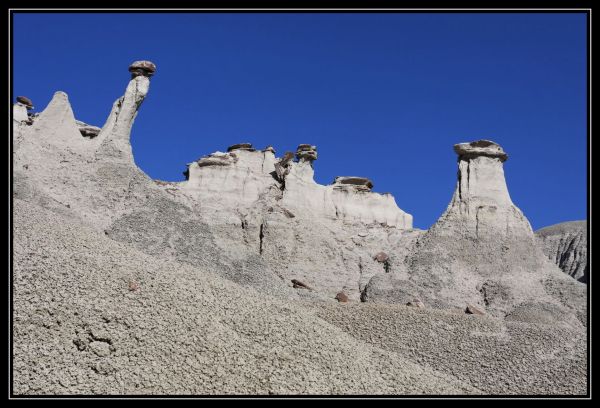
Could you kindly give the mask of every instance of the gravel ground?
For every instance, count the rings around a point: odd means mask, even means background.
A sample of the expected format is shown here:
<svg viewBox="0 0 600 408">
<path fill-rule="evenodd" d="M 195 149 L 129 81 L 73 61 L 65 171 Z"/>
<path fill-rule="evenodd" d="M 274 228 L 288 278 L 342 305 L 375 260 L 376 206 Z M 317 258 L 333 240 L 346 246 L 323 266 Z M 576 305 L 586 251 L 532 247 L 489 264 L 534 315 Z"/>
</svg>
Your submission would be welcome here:
<svg viewBox="0 0 600 408">
<path fill-rule="evenodd" d="M 467 382 L 411 361 L 399 353 L 371 345 L 316 316 L 303 306 L 262 295 L 250 288 L 243 288 L 209 271 L 150 256 L 114 241 L 76 221 L 20 200 L 14 200 L 14 333 L 14 394 L 390 394 L 453 394 L 482 393 Z"/>
<path fill-rule="evenodd" d="M 322 304 L 313 306 L 318 316 L 342 329 L 357 339 L 385 350 L 396 352 L 422 365 L 456 377 L 488 394 L 555 394 L 584 395 L 586 391 L 587 365 L 585 333 L 566 326 L 535 324 L 507 321 L 487 316 L 458 314 L 452 311 L 418 309 L 407 306 L 363 303 L 346 305 Z"/>
</svg>

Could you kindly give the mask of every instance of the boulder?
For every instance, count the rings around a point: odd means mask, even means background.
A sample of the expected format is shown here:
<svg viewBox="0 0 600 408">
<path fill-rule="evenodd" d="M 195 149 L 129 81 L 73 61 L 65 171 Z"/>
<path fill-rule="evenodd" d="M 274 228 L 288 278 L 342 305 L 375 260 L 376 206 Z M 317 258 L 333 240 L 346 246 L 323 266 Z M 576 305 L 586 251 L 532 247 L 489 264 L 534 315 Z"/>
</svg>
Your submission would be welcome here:
<svg viewBox="0 0 600 408">
<path fill-rule="evenodd" d="M 468 304 L 465 310 L 465 313 L 468 314 L 481 315 L 485 315 L 485 312 L 476 307 L 471 304 Z"/>
<path fill-rule="evenodd" d="M 298 280 L 294 279 L 292 279 L 291 282 L 293 283 L 293 287 L 295 288 L 313 290 L 309 286 Z"/>
<path fill-rule="evenodd" d="M 389 256 L 384 252 L 379 252 L 372 258 L 378 262 L 382 263 L 390 261 L 389 260 Z"/>
<path fill-rule="evenodd" d="M 101 130 L 101 128 L 95 126 L 87 125 L 79 128 L 80 133 L 85 137 L 92 138 L 97 137 Z"/>
<path fill-rule="evenodd" d="M 257 150 L 252 147 L 252 144 L 248 143 L 238 143 L 240 144 L 235 144 L 228 147 L 227 150 L 229 152 L 236 150 L 256 151 Z"/>
<path fill-rule="evenodd" d="M 129 71 L 131 74 L 132 79 L 138 76 L 150 77 L 154 75 L 156 71 L 156 65 L 149 61 L 134 61 L 129 67 Z"/>
<path fill-rule="evenodd" d="M 228 166 L 238 161 L 237 156 L 231 153 L 226 153 L 217 152 L 201 158 L 197 162 L 198 167 L 215 166 Z"/>
<path fill-rule="evenodd" d="M 342 292 L 337 293 L 335 297 L 336 300 L 341 303 L 345 303 L 348 302 L 349 299 L 347 295 L 342 291 Z"/>
<path fill-rule="evenodd" d="M 300 144 L 297 149 L 296 154 L 296 158 L 300 161 L 306 161 L 311 162 L 317 159 L 317 150 L 316 146 L 311 145 L 307 144 Z"/>
<path fill-rule="evenodd" d="M 454 145 L 454 150 L 458 155 L 460 160 L 467 160 L 478 156 L 497 157 L 502 163 L 508 159 L 508 155 L 504 151 L 500 145 L 492 141 L 486 140 L 479 140 L 468 143 L 461 143 Z"/>
<path fill-rule="evenodd" d="M 337 176 L 334 181 L 334 185 L 350 185 L 362 190 L 367 191 L 371 191 L 373 184 L 371 180 L 367 178 L 362 177 L 348 176 Z"/>
<path fill-rule="evenodd" d="M 28 110 L 29 109 L 33 109 L 33 105 L 32 101 L 28 98 L 24 96 L 17 96 L 16 101 L 26 106 Z"/>
<path fill-rule="evenodd" d="M 406 306 L 419 308 L 423 308 L 425 307 L 424 303 L 420 300 L 419 299 L 415 299 L 411 301 L 406 303 Z"/>
<path fill-rule="evenodd" d="M 289 218 L 295 218 L 295 216 L 292 212 L 285 208 L 282 209 L 282 210 L 286 217 Z"/>
</svg>

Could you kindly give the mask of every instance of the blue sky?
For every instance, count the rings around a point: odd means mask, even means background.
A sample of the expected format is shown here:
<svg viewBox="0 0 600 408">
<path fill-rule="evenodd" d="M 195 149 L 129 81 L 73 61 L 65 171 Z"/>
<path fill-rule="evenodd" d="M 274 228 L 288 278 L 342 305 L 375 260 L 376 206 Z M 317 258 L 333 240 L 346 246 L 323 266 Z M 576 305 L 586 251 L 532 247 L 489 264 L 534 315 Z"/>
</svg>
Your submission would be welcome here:
<svg viewBox="0 0 600 408">
<path fill-rule="evenodd" d="M 327 185 L 342 174 L 371 177 L 378 192 L 392 192 L 399 207 L 413 215 L 416 228 L 428 228 L 444 211 L 455 187 L 457 170 L 453 144 L 487 138 L 501 144 L 509 155 L 505 171 L 511 197 L 536 229 L 560 222 L 586 218 L 587 187 L 586 114 L 586 18 L 584 14 L 501 13 L 496 14 L 394 13 L 360 14 L 271 13 L 185 14 L 18 14 L 14 14 L 13 71 L 14 95 L 27 95 L 41 111 L 58 89 L 67 92 L 77 119 L 102 127 L 114 101 L 123 93 L 129 79 L 128 66 L 133 60 L 148 59 L 156 63 L 158 69 L 131 133 L 135 162 L 152 178 L 174 181 L 181 180 L 185 164 L 235 143 L 249 142 L 260 148 L 272 144 L 280 155 L 302 143 L 317 144 L 319 157 L 315 164 L 316 181 Z"/>
</svg>

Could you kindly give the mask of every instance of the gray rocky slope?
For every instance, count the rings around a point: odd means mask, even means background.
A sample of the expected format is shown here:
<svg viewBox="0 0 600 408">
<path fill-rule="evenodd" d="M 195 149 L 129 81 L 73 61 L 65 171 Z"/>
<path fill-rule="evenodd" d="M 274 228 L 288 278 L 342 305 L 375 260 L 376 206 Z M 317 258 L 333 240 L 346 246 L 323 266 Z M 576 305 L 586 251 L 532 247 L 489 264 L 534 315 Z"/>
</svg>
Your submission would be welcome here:
<svg viewBox="0 0 600 408">
<path fill-rule="evenodd" d="M 259 151 L 243 143 L 188 164 L 186 182 L 163 182 L 151 179 L 134 164 L 129 138 L 133 121 L 149 89 L 148 64 L 136 68 L 124 95 L 116 101 L 106 123 L 101 129 L 76 121 L 66 94 L 58 92 L 40 116 L 28 116 L 17 102 L 13 121 L 14 261 L 14 385 L 16 394 L 155 393 L 342 393 L 357 394 L 478 393 L 582 394 L 586 393 L 585 286 L 564 274 L 540 251 L 526 218 L 510 201 L 501 166 L 507 155 L 494 142 L 482 141 L 458 145 L 459 175 L 457 190 L 446 212 L 429 232 L 412 229 L 412 217 L 398 208 L 392 195 L 371 193 L 372 181 L 359 177 L 338 177 L 329 187 L 314 183 L 312 162 L 317 159 L 316 146 L 305 145 L 277 160 L 272 147 Z M 488 316 L 463 315 L 466 304 Z M 409 301 L 426 307 L 416 309 L 403 305 Z"/>
<path fill-rule="evenodd" d="M 547 256 L 565 273 L 583 283 L 588 283 L 589 277 L 589 266 L 587 256 L 587 221 L 573 221 L 571 222 L 566 222 L 543 228 L 535 232 L 539 245 Z"/>
</svg>

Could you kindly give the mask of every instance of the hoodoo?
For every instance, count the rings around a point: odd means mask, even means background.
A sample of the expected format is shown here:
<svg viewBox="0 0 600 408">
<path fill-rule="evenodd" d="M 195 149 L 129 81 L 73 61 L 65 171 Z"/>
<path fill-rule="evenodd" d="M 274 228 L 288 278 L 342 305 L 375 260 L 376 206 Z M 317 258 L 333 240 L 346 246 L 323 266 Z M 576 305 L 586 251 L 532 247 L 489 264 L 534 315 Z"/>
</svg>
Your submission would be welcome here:
<svg viewBox="0 0 600 408">
<path fill-rule="evenodd" d="M 468 304 L 498 316 L 519 315 L 523 307 L 546 313 L 550 310 L 564 310 L 565 314 L 556 312 L 551 318 L 578 325 L 575 315 L 581 317 L 585 315 L 585 305 L 572 303 L 556 287 L 567 287 L 566 291 L 579 293 L 583 299 L 584 286 L 573 280 L 565 280 L 559 270 L 550 264 L 537 245 L 529 222 L 510 199 L 502 165 L 509 157 L 497 143 L 486 140 L 456 144 L 454 149 L 458 156 L 458 178 L 455 191 L 448 207 L 435 224 L 418 239 L 402 267 L 394 273 L 374 275 L 362 295 L 364 301 L 405 303 L 417 296 L 434 307 L 464 309 Z"/>
<path fill-rule="evenodd" d="M 131 77 L 123 95 L 116 100 L 103 128 L 76 120 L 67 95 L 58 91 L 40 115 L 27 115 L 32 101 L 20 96 L 13 107 L 15 232 L 14 309 L 14 387 L 17 394 L 113 393 L 218 394 L 335 393 L 361 394 L 476 393 L 585 393 L 585 285 L 560 271 L 554 261 L 577 278 L 587 262 L 581 251 L 582 230 L 541 231 L 537 241 L 526 218 L 511 200 L 502 168 L 508 156 L 497 143 L 486 140 L 457 144 L 458 176 L 455 192 L 445 212 L 427 232 L 413 228 L 412 216 L 399 208 L 393 195 L 373 192 L 378 176 L 340 176 L 327 186 L 315 182 L 315 161 L 330 159 L 313 144 L 303 144 L 277 158 L 273 145 L 259 150 L 246 141 L 213 153 L 199 152 L 189 158 L 184 181 L 153 180 L 135 165 L 130 140 L 132 126 L 157 68 L 150 61 L 135 61 L 129 68 Z M 556 259 L 549 260 L 539 247 L 546 244 Z"/>
</svg>

